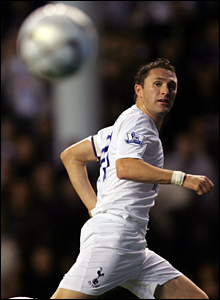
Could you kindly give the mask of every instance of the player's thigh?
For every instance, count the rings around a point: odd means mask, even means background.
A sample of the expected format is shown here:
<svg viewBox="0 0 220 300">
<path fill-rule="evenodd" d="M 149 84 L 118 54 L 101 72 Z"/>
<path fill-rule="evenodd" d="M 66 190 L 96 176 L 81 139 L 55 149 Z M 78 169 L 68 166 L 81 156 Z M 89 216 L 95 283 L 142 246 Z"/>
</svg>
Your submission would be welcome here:
<svg viewBox="0 0 220 300">
<path fill-rule="evenodd" d="M 156 299 L 209 299 L 205 292 L 203 291 L 197 286 L 188 278 L 184 275 L 183 275 L 169 281 L 162 285 L 158 285 L 156 289 L 154 294 Z"/>
<path fill-rule="evenodd" d="M 94 296 L 93 296 L 85 294 L 80 292 L 67 289 L 59 288 L 55 292 L 50 299 L 94 299 L 98 297 Z"/>
</svg>

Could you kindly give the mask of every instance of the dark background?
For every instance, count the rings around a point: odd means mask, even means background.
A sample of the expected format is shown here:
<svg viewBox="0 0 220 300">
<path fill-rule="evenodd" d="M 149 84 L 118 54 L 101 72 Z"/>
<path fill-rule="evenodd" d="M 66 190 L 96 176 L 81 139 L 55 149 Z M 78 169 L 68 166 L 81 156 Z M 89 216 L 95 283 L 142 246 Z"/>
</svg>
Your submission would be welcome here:
<svg viewBox="0 0 220 300">
<path fill-rule="evenodd" d="M 100 34 L 99 74 L 102 86 L 103 127 L 111 125 L 122 111 L 133 104 L 134 86 L 134 76 L 139 66 L 159 57 L 167 57 L 176 68 L 179 85 L 176 101 L 170 114 L 166 117 L 160 133 L 165 155 L 165 166 L 190 173 L 207 175 L 216 185 L 210 195 L 199 197 L 194 193 L 186 193 L 181 187 L 178 191 L 161 187 L 161 194 L 158 198 L 158 203 L 153 209 L 147 238 L 150 249 L 165 257 L 176 267 L 187 275 L 205 291 L 211 299 L 218 299 L 219 263 L 219 247 L 218 215 L 219 189 L 218 181 L 219 151 L 218 128 L 219 116 L 218 110 L 219 94 L 219 1 L 97 1 L 96 4 L 102 15 Z M 52 161 L 54 132 L 52 110 L 53 100 L 51 92 L 51 86 L 32 77 L 19 65 L 16 54 L 15 45 L 18 30 L 22 22 L 34 9 L 47 3 L 43 1 L 1 1 L 1 175 L 2 223 L 1 242 L 2 257 L 1 272 L 1 286 L 2 298 L 21 295 L 40 298 L 50 298 L 64 274 L 74 262 L 78 254 L 80 229 L 88 217 L 87 211 L 74 191 L 63 166 Z M 128 299 L 136 297 L 121 288 L 117 288 L 99 298 L 107 299 L 115 296 Z M 89 175 L 95 189 L 98 168 L 90 171 Z"/>
</svg>

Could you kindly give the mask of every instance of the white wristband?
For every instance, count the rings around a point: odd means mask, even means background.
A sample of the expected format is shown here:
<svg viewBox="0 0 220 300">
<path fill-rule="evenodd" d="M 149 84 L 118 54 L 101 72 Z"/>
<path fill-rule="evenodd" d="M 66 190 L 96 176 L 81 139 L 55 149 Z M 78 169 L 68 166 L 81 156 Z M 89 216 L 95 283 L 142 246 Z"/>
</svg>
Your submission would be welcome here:
<svg viewBox="0 0 220 300">
<path fill-rule="evenodd" d="M 182 185 L 184 181 L 185 177 L 186 174 L 184 172 L 178 171 L 174 171 L 172 175 L 171 182 L 171 184 L 179 186 L 183 186 Z"/>
</svg>

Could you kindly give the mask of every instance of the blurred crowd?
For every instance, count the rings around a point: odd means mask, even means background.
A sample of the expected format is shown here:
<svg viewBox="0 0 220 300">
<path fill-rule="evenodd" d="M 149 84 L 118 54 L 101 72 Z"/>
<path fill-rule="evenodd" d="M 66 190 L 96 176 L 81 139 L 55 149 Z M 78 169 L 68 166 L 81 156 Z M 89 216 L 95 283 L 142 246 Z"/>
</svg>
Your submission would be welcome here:
<svg viewBox="0 0 220 300">
<path fill-rule="evenodd" d="M 166 258 L 195 282 L 213 299 L 219 299 L 218 287 L 219 273 L 218 239 L 219 165 L 219 126 L 218 102 L 219 98 L 219 1 L 95 1 L 96 8 L 102 12 L 100 35 L 100 52 L 97 64 L 102 85 L 103 127 L 111 125 L 122 111 L 133 104 L 134 86 L 134 76 L 139 66 L 159 57 L 167 57 L 175 67 L 179 83 L 177 98 L 172 110 L 166 118 L 160 133 L 165 155 L 165 168 L 181 170 L 187 173 L 207 175 L 216 185 L 210 194 L 200 197 L 188 190 L 169 185 L 160 186 L 160 193 L 151 212 L 150 229 L 147 236 L 149 247 Z M 78 254 L 80 230 L 82 226 L 89 217 L 87 211 L 72 187 L 63 166 L 53 162 L 53 144 L 54 134 L 52 108 L 53 102 L 50 85 L 31 76 L 19 61 L 16 54 L 16 40 L 18 29 L 25 17 L 36 8 L 45 4 L 45 1 L 1 1 L 1 178 L 1 299 L 20 295 L 41 298 L 50 298 L 64 274 L 75 261 Z M 121 298 L 135 299 L 134 295 L 117 288 L 99 298 L 110 299 L 115 295 Z M 95 189 L 98 170 L 91 170 L 89 175 Z"/>
</svg>

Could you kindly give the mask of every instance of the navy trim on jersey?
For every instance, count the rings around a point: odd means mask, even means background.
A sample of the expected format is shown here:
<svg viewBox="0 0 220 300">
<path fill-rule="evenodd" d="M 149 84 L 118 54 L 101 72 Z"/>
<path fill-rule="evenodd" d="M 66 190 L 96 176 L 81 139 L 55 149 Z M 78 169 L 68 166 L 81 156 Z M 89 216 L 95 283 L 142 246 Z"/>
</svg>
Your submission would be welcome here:
<svg viewBox="0 0 220 300">
<path fill-rule="evenodd" d="M 91 139 L 94 152 L 95 155 L 98 159 L 97 153 L 94 142 L 94 139 L 92 135 Z"/>
</svg>

